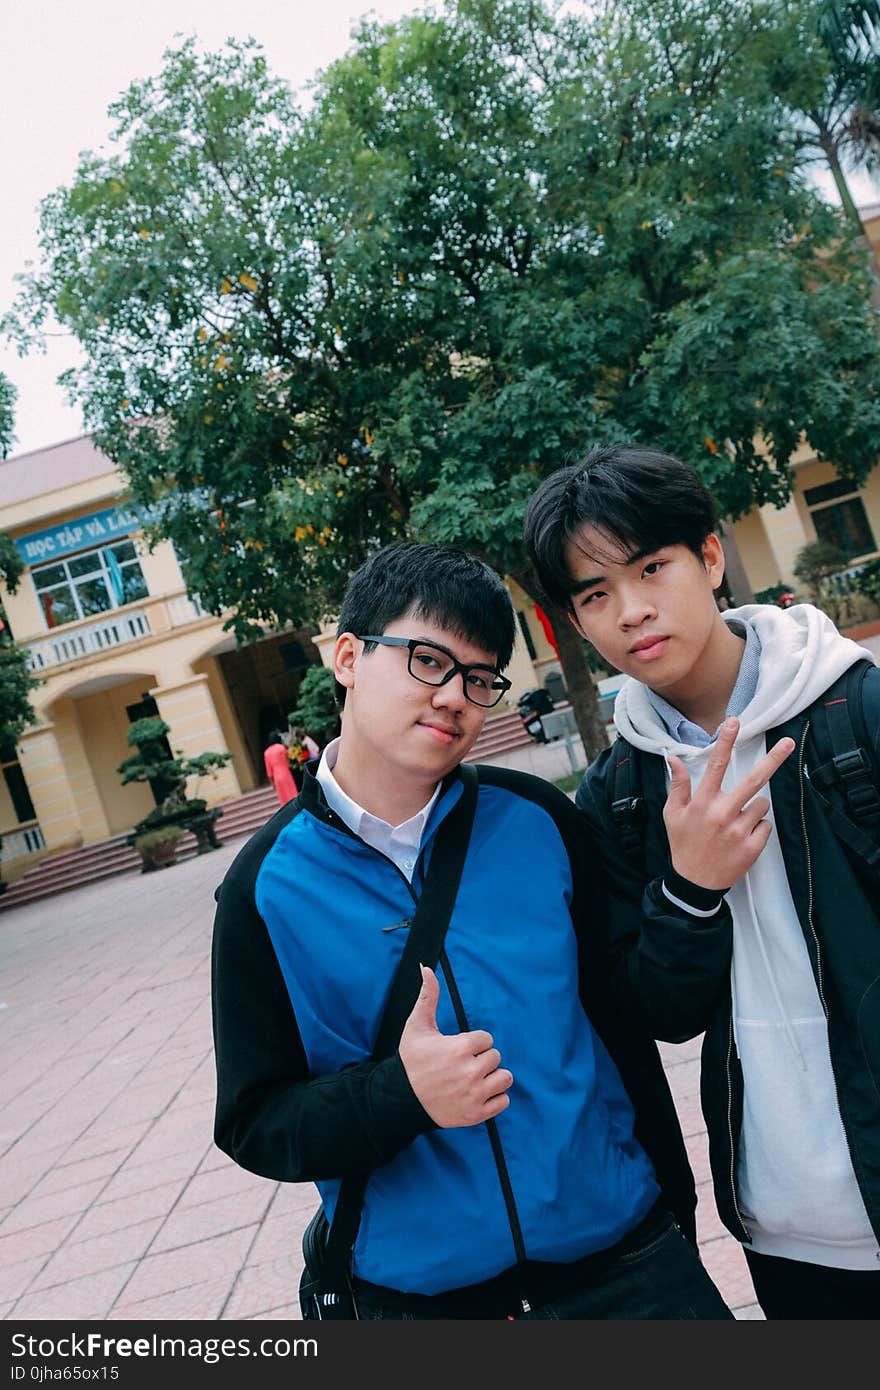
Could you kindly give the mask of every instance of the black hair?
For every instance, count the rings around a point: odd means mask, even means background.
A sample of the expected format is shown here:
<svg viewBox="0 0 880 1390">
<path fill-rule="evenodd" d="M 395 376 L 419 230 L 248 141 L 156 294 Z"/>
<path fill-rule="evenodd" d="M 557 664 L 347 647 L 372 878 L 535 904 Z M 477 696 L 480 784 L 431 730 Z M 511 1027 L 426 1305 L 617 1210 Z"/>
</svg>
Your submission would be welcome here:
<svg viewBox="0 0 880 1390">
<path fill-rule="evenodd" d="M 495 655 L 498 669 L 503 670 L 511 659 L 515 636 L 515 617 L 510 595 L 498 574 L 479 558 L 455 546 L 400 541 L 388 545 L 362 564 L 352 575 L 344 595 L 337 628 L 337 636 L 345 633 L 382 635 L 391 622 L 409 612 L 432 621 Z M 336 681 L 335 691 L 338 704 L 344 705 L 346 689 Z M 376 646 L 366 643 L 365 652 Z"/>
<path fill-rule="evenodd" d="M 266 748 L 267 748 L 275 744 L 283 744 L 283 738 L 281 733 L 277 729 L 269 732 L 266 741 Z"/>
<path fill-rule="evenodd" d="M 563 607 L 569 607 L 576 584 L 566 565 L 565 546 L 586 525 L 609 540 L 609 551 L 592 554 L 601 563 L 622 546 L 629 556 L 651 553 L 667 545 L 683 544 L 700 558 L 704 539 L 717 528 L 715 502 L 694 469 L 672 455 L 641 446 L 613 444 L 594 447 L 580 460 L 557 470 L 544 480 L 529 500 L 524 517 L 524 544 L 544 596 Z"/>
</svg>

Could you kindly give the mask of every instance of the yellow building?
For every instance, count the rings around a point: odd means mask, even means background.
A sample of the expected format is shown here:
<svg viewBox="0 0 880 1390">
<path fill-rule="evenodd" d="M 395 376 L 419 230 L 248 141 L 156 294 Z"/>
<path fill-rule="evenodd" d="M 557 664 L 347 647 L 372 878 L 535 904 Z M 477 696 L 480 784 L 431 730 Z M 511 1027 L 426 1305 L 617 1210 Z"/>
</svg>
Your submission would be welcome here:
<svg viewBox="0 0 880 1390">
<path fill-rule="evenodd" d="M 232 761 L 216 776 L 189 782 L 188 793 L 218 806 L 266 782 L 262 753 L 269 730 L 286 726 L 304 671 L 332 653 L 333 630 L 313 627 L 273 634 L 240 651 L 221 619 L 205 613 L 185 587 L 172 544 L 163 541 L 150 554 L 140 540 L 141 519 L 126 503 L 123 477 L 87 436 L 0 462 L 0 529 L 16 542 L 26 568 L 15 594 L 0 589 L 11 635 L 28 653 L 31 669 L 41 682 L 30 696 L 36 722 L 19 738 L 16 760 L 0 766 L 0 837 L 4 879 L 15 877 L 45 852 L 95 843 L 131 829 L 156 804 L 147 784 L 122 785 L 116 768 L 131 751 L 125 735 L 132 720 L 155 713 L 170 725 L 169 744 L 189 757 L 205 751 L 232 752 Z M 537 684 L 543 671 L 558 665 L 550 648 L 524 594 L 517 594 L 522 632 L 509 673 L 514 682 L 512 697 Z"/>
<path fill-rule="evenodd" d="M 230 751 L 234 758 L 216 777 L 191 781 L 187 791 L 214 805 L 227 802 L 265 781 L 262 754 L 268 729 L 286 725 L 304 669 L 321 659 L 307 629 L 276 634 L 240 652 L 233 637 L 186 592 L 173 546 L 164 541 L 149 554 L 139 540 L 141 521 L 126 504 L 121 475 L 86 437 L 0 462 L 0 529 L 13 538 L 27 567 L 15 594 L 1 593 L 12 637 L 28 651 L 31 668 L 41 682 L 30 697 L 37 722 L 19 738 L 17 762 L 4 764 L 0 781 L 0 830 L 4 876 L 11 860 L 32 860 L 39 852 L 93 843 L 128 830 L 155 805 L 146 784 L 122 786 L 116 768 L 131 751 L 125 734 L 131 720 L 155 712 L 170 725 L 169 744 L 189 757 L 205 751 Z"/>
</svg>

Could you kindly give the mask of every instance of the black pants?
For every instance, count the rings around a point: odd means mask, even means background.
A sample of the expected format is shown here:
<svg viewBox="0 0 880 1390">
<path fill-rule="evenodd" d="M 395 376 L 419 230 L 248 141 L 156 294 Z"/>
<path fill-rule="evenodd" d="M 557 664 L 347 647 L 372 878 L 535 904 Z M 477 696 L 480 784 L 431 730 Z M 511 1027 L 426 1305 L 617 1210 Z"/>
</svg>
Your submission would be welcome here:
<svg viewBox="0 0 880 1390">
<path fill-rule="evenodd" d="M 436 1296 L 408 1295 L 355 1279 L 354 1283 L 360 1318 L 372 1320 L 509 1319 L 524 1320 L 606 1320 L 625 1319 L 691 1320 L 732 1320 L 732 1315 L 700 1261 L 696 1248 L 682 1234 L 671 1216 L 658 1205 L 633 1232 L 609 1250 L 565 1266 L 526 1265 L 520 1268 L 531 1301 L 526 1309 L 513 1297 L 505 1299 L 503 1278 Z"/>
<path fill-rule="evenodd" d="M 877 1271 L 850 1271 L 756 1253 L 744 1246 L 744 1251 L 758 1301 L 767 1320 L 880 1320 L 880 1261 Z"/>
</svg>

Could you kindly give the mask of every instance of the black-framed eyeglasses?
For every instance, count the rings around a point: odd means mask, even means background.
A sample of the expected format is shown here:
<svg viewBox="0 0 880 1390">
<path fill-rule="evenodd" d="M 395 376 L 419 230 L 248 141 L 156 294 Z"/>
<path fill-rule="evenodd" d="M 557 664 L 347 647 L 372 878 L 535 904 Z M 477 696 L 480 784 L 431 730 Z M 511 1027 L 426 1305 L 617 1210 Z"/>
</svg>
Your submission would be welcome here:
<svg viewBox="0 0 880 1390">
<path fill-rule="evenodd" d="M 511 687 L 512 682 L 488 665 L 461 663 L 442 646 L 424 640 L 390 636 L 354 634 L 361 641 L 408 649 L 408 673 L 417 680 L 429 686 L 443 686 L 461 673 L 465 697 L 472 703 L 484 708 L 494 707 Z"/>
</svg>

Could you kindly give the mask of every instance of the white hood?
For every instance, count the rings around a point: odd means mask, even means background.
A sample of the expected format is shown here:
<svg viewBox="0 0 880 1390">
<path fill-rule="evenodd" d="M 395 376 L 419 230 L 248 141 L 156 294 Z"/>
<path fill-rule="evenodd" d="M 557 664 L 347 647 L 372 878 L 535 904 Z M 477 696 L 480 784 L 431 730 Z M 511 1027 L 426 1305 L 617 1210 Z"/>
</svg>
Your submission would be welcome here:
<svg viewBox="0 0 880 1390">
<path fill-rule="evenodd" d="M 828 617 L 813 605 L 800 604 L 784 610 L 768 604 L 755 604 L 724 612 L 724 620 L 754 626 L 761 643 L 760 675 L 755 695 L 740 717 L 739 741 L 744 741 L 779 725 L 803 710 L 846 670 L 861 658 L 873 659 L 873 653 L 841 635 Z M 615 701 L 614 722 L 619 733 L 642 751 L 662 754 L 686 751 L 687 745 L 675 744 L 653 707 L 642 684 L 629 677 L 622 686 Z"/>
</svg>

